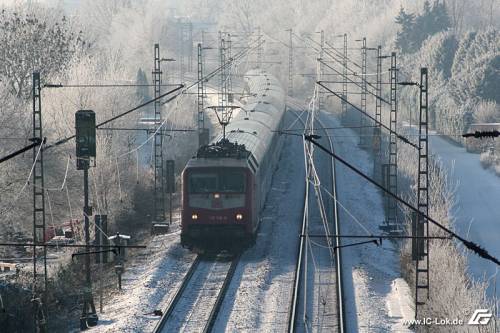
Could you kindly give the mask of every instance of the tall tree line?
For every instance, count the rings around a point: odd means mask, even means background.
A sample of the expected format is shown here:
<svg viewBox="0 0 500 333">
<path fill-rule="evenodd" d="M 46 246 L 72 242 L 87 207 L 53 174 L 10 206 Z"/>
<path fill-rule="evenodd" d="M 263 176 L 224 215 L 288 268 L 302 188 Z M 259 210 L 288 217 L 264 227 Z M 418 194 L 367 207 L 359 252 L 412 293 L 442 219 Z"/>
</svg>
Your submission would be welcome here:
<svg viewBox="0 0 500 333">
<path fill-rule="evenodd" d="M 396 46 L 404 53 L 412 53 L 418 51 L 425 40 L 429 37 L 446 30 L 451 27 L 451 22 L 447 10 L 446 5 L 444 1 L 435 0 L 432 6 L 429 1 L 425 1 L 422 12 L 418 14 L 407 12 L 402 6 L 395 20 L 395 21 L 400 27 L 396 37 Z"/>
</svg>

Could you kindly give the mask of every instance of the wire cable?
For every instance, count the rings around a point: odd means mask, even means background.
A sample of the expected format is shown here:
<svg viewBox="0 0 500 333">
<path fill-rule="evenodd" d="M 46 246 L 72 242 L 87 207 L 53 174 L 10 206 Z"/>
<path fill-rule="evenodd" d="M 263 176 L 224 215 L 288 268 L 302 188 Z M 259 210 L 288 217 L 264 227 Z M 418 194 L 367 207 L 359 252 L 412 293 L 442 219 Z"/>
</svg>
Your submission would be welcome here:
<svg viewBox="0 0 500 333">
<path fill-rule="evenodd" d="M 333 157 L 338 161 L 369 182 L 377 187 L 411 210 L 416 212 L 443 231 L 447 233 L 464 244 L 467 248 L 479 256 L 492 262 L 500 266 L 500 260 L 490 254 L 484 249 L 475 243 L 464 238 L 429 216 L 420 211 L 411 204 L 375 181 L 358 169 L 333 152 L 332 152 L 318 142 L 316 140 L 317 136 L 311 135 L 304 135 L 305 140 L 310 142 L 326 153 Z"/>
<path fill-rule="evenodd" d="M 323 186 L 321 186 L 324 191 L 344 210 L 368 235 L 372 235 L 373 233 L 368 230 L 347 208 L 339 201 L 337 197 L 333 195 Z"/>
<path fill-rule="evenodd" d="M 39 147 L 34 159 L 34 161 L 30 170 L 29 174 L 25 183 L 22 187 L 20 191 L 18 193 L 14 198 L 13 203 L 14 203 L 17 201 L 24 190 L 29 183 L 34 170 L 35 166 L 37 162 L 41 151 L 43 146 L 43 142 Z"/>
</svg>

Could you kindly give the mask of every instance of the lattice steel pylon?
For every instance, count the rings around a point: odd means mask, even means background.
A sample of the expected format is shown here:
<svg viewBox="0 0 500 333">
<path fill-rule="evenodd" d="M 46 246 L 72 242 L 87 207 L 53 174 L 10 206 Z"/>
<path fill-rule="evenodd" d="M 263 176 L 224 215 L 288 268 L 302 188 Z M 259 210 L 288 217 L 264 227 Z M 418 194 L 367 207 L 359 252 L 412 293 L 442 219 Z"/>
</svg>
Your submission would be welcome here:
<svg viewBox="0 0 500 333">
<path fill-rule="evenodd" d="M 347 69 L 348 69 L 347 65 L 348 57 L 347 38 L 347 34 L 343 34 L 343 74 L 342 89 L 343 99 L 341 103 L 342 115 L 345 116 L 347 115 L 347 105 L 346 101 L 348 100 L 347 91 Z"/>
<path fill-rule="evenodd" d="M 396 53 L 392 51 L 391 56 L 390 81 L 390 101 L 391 105 L 390 114 L 390 119 L 389 152 L 388 175 L 388 188 L 391 193 L 398 194 L 398 170 L 397 147 L 397 141 L 398 139 L 396 134 L 397 128 L 397 112 L 398 108 L 397 99 L 397 87 L 398 81 L 397 71 L 398 73 L 397 64 Z M 387 215 L 386 219 L 388 231 L 391 233 L 401 233 L 402 231 L 401 227 L 398 222 L 397 205 L 396 201 L 392 198 L 389 198 Z"/>
<path fill-rule="evenodd" d="M 184 26 L 181 20 L 182 19 L 179 19 L 178 24 L 178 31 L 179 51 L 179 72 L 180 82 L 183 83 L 184 81 L 184 61 L 185 63 L 184 56 Z"/>
<path fill-rule="evenodd" d="M 366 37 L 362 38 L 361 58 L 362 62 L 361 75 L 361 109 L 362 113 L 360 113 L 360 146 L 367 146 L 368 139 L 366 134 L 367 132 L 364 127 L 366 124 L 365 114 L 367 113 L 367 75 L 366 77 L 367 69 L 367 54 Z"/>
<path fill-rule="evenodd" d="M 288 96 L 293 96 L 293 30 L 289 28 L 289 47 L 288 76 Z"/>
<path fill-rule="evenodd" d="M 221 71 L 220 72 L 220 91 L 218 97 L 218 103 L 220 118 L 220 122 L 223 127 L 223 136 L 225 139 L 225 126 L 228 124 L 230 115 L 228 107 L 227 90 L 227 72 L 226 55 L 226 51 L 225 40 L 221 32 L 219 32 L 219 51 Z"/>
<path fill-rule="evenodd" d="M 192 65 L 193 61 L 192 57 L 193 51 L 193 29 L 191 21 L 187 21 L 183 18 L 179 18 L 177 24 L 178 30 L 179 52 L 179 68 L 181 84 L 184 81 L 186 66 L 188 71 L 192 71 Z M 187 54 L 187 67 L 186 64 L 186 52 Z"/>
<path fill-rule="evenodd" d="M 382 50 L 381 52 L 382 47 L 379 45 L 377 48 L 377 57 L 376 80 L 376 93 L 377 97 L 375 100 L 375 114 L 376 124 L 377 128 L 381 129 L 382 119 L 382 78 Z"/>
<path fill-rule="evenodd" d="M 226 78 L 226 85 L 227 93 L 232 93 L 232 81 L 231 68 L 233 63 L 232 62 L 232 47 L 231 34 L 227 32 L 225 42 L 226 51 L 225 49 L 225 54 L 226 60 L 228 60 L 231 64 L 226 73 L 227 77 Z"/>
<path fill-rule="evenodd" d="M 47 248 L 43 245 L 45 242 L 45 198 L 43 152 L 43 143 L 41 97 L 40 72 L 33 72 L 33 85 L 32 89 L 33 97 L 33 138 L 41 140 L 41 147 L 33 147 L 33 178 L 32 182 L 33 192 L 33 257 L 33 282 L 32 286 L 34 313 L 34 324 L 37 332 L 45 332 L 47 329 L 47 299 L 46 295 L 47 287 Z M 41 249 L 43 257 L 41 272 L 38 268 L 38 261 L 37 254 Z"/>
<path fill-rule="evenodd" d="M 154 216 L 154 222 L 161 222 L 165 221 L 165 196 L 163 176 L 163 129 L 161 128 L 154 134 Z M 155 102 L 154 103 L 154 110 L 155 130 L 162 124 L 161 104 L 159 99 L 157 99 L 161 93 L 161 76 L 162 74 L 160 64 L 160 53 L 159 44 L 154 44 L 154 68 L 152 73 L 153 77 L 154 93 Z"/>
<path fill-rule="evenodd" d="M 220 63 L 221 69 L 219 79 L 220 77 L 220 91 L 218 97 L 218 105 L 221 109 L 224 120 L 224 113 L 225 113 L 224 109 L 227 104 L 227 77 L 226 73 L 227 69 L 226 58 L 226 51 L 225 40 L 222 32 L 219 32 L 219 51 Z"/>
<path fill-rule="evenodd" d="M 321 30 L 320 33 L 321 36 L 320 41 L 320 48 L 318 64 L 319 75 L 318 76 L 317 81 L 321 81 L 323 78 L 323 63 L 325 38 L 324 35 L 324 30 Z M 318 111 L 320 111 L 324 109 L 324 99 L 325 93 L 324 89 L 319 89 L 318 94 Z"/>
<path fill-rule="evenodd" d="M 426 218 L 422 214 L 428 216 L 429 210 L 429 187 L 428 152 L 428 75 L 427 68 L 421 68 L 420 91 L 419 133 L 419 150 L 418 154 L 419 158 L 417 188 L 417 197 L 418 211 L 416 219 L 413 225 L 413 236 L 429 237 L 429 224 Z M 416 261 L 415 280 L 415 317 L 417 317 L 419 306 L 424 305 L 429 296 L 429 242 L 427 238 L 420 238 L 413 241 L 414 249 L 413 256 Z"/>
<path fill-rule="evenodd" d="M 193 25 L 191 21 L 189 21 L 188 24 L 188 70 L 191 71 L 193 70 Z"/>
<path fill-rule="evenodd" d="M 222 32 L 219 32 L 219 43 L 220 69 L 220 90 L 218 96 L 218 105 L 212 107 L 215 111 L 220 125 L 221 125 L 223 132 L 223 139 L 226 140 L 226 127 L 229 123 L 231 119 L 233 111 L 237 106 L 232 105 L 228 104 L 231 102 L 228 98 L 228 79 L 230 71 L 232 60 L 227 58 L 226 53 L 227 52 L 226 43 Z"/>
<path fill-rule="evenodd" d="M 382 74 L 381 76 L 382 68 L 382 54 L 381 47 L 380 44 L 377 48 L 376 69 L 376 87 L 375 110 L 375 124 L 373 142 L 373 149 L 375 157 L 374 166 L 374 174 L 376 179 L 380 182 L 381 176 L 382 150 L 382 137 L 381 133 L 382 117 Z"/>
<path fill-rule="evenodd" d="M 257 39 L 258 43 L 257 50 L 257 65 L 260 70 L 262 68 L 263 56 L 263 52 L 262 37 L 260 25 L 257 30 L 257 35 L 258 33 Z"/>
<path fill-rule="evenodd" d="M 198 132 L 199 146 L 207 145 L 209 137 L 208 136 L 208 129 L 205 128 L 204 117 L 204 106 L 205 88 L 203 74 L 203 50 L 202 43 L 198 43 L 197 49 L 198 51 L 198 83 L 197 106 L 197 118 Z"/>
</svg>

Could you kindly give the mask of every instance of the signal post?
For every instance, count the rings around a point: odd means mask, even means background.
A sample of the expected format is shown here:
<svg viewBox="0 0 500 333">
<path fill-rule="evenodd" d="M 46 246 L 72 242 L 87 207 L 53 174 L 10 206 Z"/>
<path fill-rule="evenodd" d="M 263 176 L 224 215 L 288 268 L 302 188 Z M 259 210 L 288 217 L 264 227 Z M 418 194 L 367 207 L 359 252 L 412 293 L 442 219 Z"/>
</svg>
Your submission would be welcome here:
<svg viewBox="0 0 500 333">
<path fill-rule="evenodd" d="M 83 170 L 84 180 L 84 207 L 83 211 L 84 215 L 85 243 L 86 247 L 90 245 L 89 225 L 89 218 L 92 214 L 92 209 L 89 205 L 88 172 L 92 158 L 95 164 L 96 150 L 96 128 L 95 115 L 94 111 L 88 110 L 78 110 L 75 115 L 76 139 L 77 170 Z M 90 262 L 90 252 L 85 253 L 85 285 L 83 293 L 83 310 L 80 319 L 80 328 L 83 330 L 97 325 L 98 319 L 92 293 Z"/>
</svg>

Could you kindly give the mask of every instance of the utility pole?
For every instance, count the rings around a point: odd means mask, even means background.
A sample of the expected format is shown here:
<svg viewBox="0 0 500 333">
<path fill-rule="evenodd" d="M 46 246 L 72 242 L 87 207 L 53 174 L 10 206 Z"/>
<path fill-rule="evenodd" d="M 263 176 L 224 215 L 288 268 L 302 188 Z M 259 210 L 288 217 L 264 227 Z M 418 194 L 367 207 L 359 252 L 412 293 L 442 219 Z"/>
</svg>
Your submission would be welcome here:
<svg viewBox="0 0 500 333">
<path fill-rule="evenodd" d="M 231 59 L 227 59 L 226 54 L 226 42 L 223 37 L 223 33 L 219 31 L 219 53 L 221 70 L 220 71 L 220 91 L 218 95 L 218 105 L 211 107 L 215 110 L 219 123 L 222 127 L 223 131 L 223 136 L 222 140 L 226 141 L 226 127 L 231 119 L 233 110 L 238 107 L 233 105 L 229 105 L 228 94 L 228 78 L 230 70 L 230 66 L 232 61 Z"/>
<path fill-rule="evenodd" d="M 163 128 L 156 131 L 154 138 L 154 215 L 153 228 L 156 224 L 161 225 L 165 222 L 165 197 L 163 175 L 163 134 L 162 136 Z M 161 76 L 162 74 L 160 66 L 160 54 L 159 45 L 158 43 L 154 45 L 154 68 L 153 72 L 154 96 L 155 100 L 154 105 L 154 117 L 156 130 L 162 124 L 161 105 L 159 98 L 161 94 Z"/>
<path fill-rule="evenodd" d="M 429 237 L 429 225 L 427 220 L 422 215 L 428 216 L 429 208 L 429 183 L 428 160 L 428 73 L 427 68 L 421 68 L 420 93 L 419 132 L 419 149 L 418 154 L 419 158 L 417 188 L 417 196 L 418 212 L 413 224 L 412 232 L 414 236 Z M 415 289 L 415 318 L 417 318 L 419 306 L 424 305 L 429 296 L 429 241 L 425 238 L 413 239 L 412 248 L 413 258 L 416 262 Z"/>
<path fill-rule="evenodd" d="M 388 183 L 388 189 L 393 193 L 398 194 L 397 174 L 398 172 L 397 157 L 397 143 L 398 139 L 396 134 L 397 130 L 397 111 L 398 107 L 397 102 L 397 71 L 396 52 L 392 52 L 391 55 L 390 82 L 390 101 L 391 105 L 390 116 L 390 121 L 389 152 L 388 175 L 387 179 Z M 393 199 L 388 197 L 388 207 L 386 223 L 387 229 L 390 233 L 401 233 L 402 231 L 401 227 L 398 222 L 397 205 L 396 201 Z"/>
<path fill-rule="evenodd" d="M 165 177 L 166 183 L 166 191 L 169 195 L 169 224 L 170 226 L 173 222 L 172 211 L 172 201 L 173 193 L 175 193 L 175 161 L 173 160 L 166 160 L 166 173 Z"/>
<path fill-rule="evenodd" d="M 262 42 L 261 27 L 259 26 L 257 31 L 258 35 L 257 38 L 258 36 L 257 58 L 257 65 L 260 70 L 262 68 L 263 56 L 263 47 Z"/>
<path fill-rule="evenodd" d="M 381 173 L 382 153 L 382 139 L 381 135 L 382 113 L 382 74 L 381 76 L 382 68 L 382 48 L 379 44 L 377 48 L 376 65 L 376 88 L 375 109 L 375 119 L 374 138 L 373 147 L 375 155 L 374 171 L 375 179 L 380 180 Z"/>
<path fill-rule="evenodd" d="M 230 63 L 231 61 L 231 65 L 227 71 L 226 85 L 228 94 L 228 100 L 229 102 L 233 102 L 232 97 L 232 84 L 231 69 L 233 64 L 232 63 L 232 52 L 231 47 L 232 43 L 231 38 L 231 34 L 227 32 L 226 37 L 226 58 Z"/>
<path fill-rule="evenodd" d="M 202 43 L 198 43 L 198 80 L 197 103 L 198 110 L 197 117 L 198 131 L 198 135 L 199 147 L 207 145 L 209 140 L 209 136 L 208 129 L 205 128 L 204 119 L 204 104 L 205 88 L 203 74 L 203 50 Z"/>
<path fill-rule="evenodd" d="M 89 218 L 92 214 L 92 209 L 89 205 L 88 170 L 90 166 L 90 159 L 96 157 L 96 140 L 95 113 L 90 110 L 80 110 L 75 113 L 76 144 L 77 169 L 84 171 L 84 207 L 83 211 L 84 217 L 85 242 L 86 246 L 90 246 L 89 222 Z M 94 303 L 92 292 L 90 261 L 90 253 L 85 252 L 85 287 L 83 293 L 83 310 L 80 319 L 80 328 L 83 330 L 97 325 L 98 319 Z"/>
<path fill-rule="evenodd" d="M 318 63 L 319 69 L 318 67 L 319 73 L 319 77 L 317 81 L 321 81 L 323 79 L 322 74 L 323 76 L 323 62 L 322 64 L 324 53 L 324 45 L 325 41 L 324 36 L 324 30 L 321 30 L 320 33 L 321 37 L 320 38 L 320 49 L 319 58 Z M 324 93 L 325 95 L 324 89 L 319 89 L 318 94 L 318 110 L 320 111 L 324 109 Z"/>
<path fill-rule="evenodd" d="M 367 100 L 367 75 L 366 77 L 367 69 L 367 54 L 366 37 L 362 38 L 361 58 L 362 62 L 361 83 L 361 109 L 362 113 L 360 113 L 360 146 L 365 147 L 367 146 L 367 138 L 366 134 L 367 132 L 364 127 L 366 124 L 365 115 L 367 112 L 366 104 Z"/>
<path fill-rule="evenodd" d="M 293 95 L 293 31 L 290 27 L 289 32 L 289 52 L 288 71 L 288 96 L 292 97 Z"/>
<path fill-rule="evenodd" d="M 41 101 L 40 72 L 33 72 L 33 85 L 32 89 L 33 95 L 33 138 L 41 140 L 41 146 L 33 148 L 33 214 L 33 273 L 32 296 L 34 319 L 34 323 L 36 332 L 47 332 L 47 299 L 46 295 L 47 289 L 47 248 L 43 245 L 45 242 L 45 197 L 43 155 L 43 141 L 42 124 Z M 41 272 L 38 271 L 37 262 L 38 261 L 37 254 L 38 250 L 42 251 L 43 258 Z M 39 283 L 38 277 L 43 281 Z"/>
<path fill-rule="evenodd" d="M 189 66 L 188 68 L 191 73 L 193 70 L 193 25 L 191 21 L 189 21 L 188 24 L 188 48 L 189 54 L 188 58 L 189 62 L 188 61 Z"/>
<path fill-rule="evenodd" d="M 346 101 L 348 100 L 347 89 L 347 61 L 348 57 L 347 40 L 347 34 L 343 34 L 343 76 L 342 89 L 343 99 L 341 103 L 342 114 L 345 118 L 347 115 L 347 105 Z"/>
<path fill-rule="evenodd" d="M 227 80 L 226 73 L 227 69 L 226 62 L 226 54 L 225 41 L 221 32 L 219 32 L 219 51 L 221 71 L 220 74 L 220 92 L 218 97 L 219 101 L 219 105 L 220 109 L 219 110 L 221 114 L 223 129 L 223 137 L 225 140 L 225 123 L 227 126 L 228 118 L 228 109 L 226 109 L 227 105 L 227 83 L 226 78 Z"/>
<path fill-rule="evenodd" d="M 179 18 L 177 22 L 177 26 L 179 45 L 179 57 L 180 55 L 179 64 L 179 70 L 181 83 L 185 82 L 184 81 L 185 71 L 186 67 L 188 71 L 192 71 L 193 55 L 193 29 L 191 21 L 183 18 Z M 187 67 L 186 64 L 186 52 L 187 54 Z"/>
<path fill-rule="evenodd" d="M 226 69 L 226 59 L 225 46 L 225 42 L 222 31 L 219 31 L 219 58 L 221 69 L 219 79 L 220 77 L 220 92 L 218 96 L 219 107 L 222 108 L 222 112 L 227 103 L 226 88 L 226 77 L 225 73 Z"/>
<path fill-rule="evenodd" d="M 182 84 L 184 81 L 184 28 L 181 17 L 179 18 L 177 22 L 178 35 L 179 47 L 179 69 L 180 83 Z"/>
</svg>

